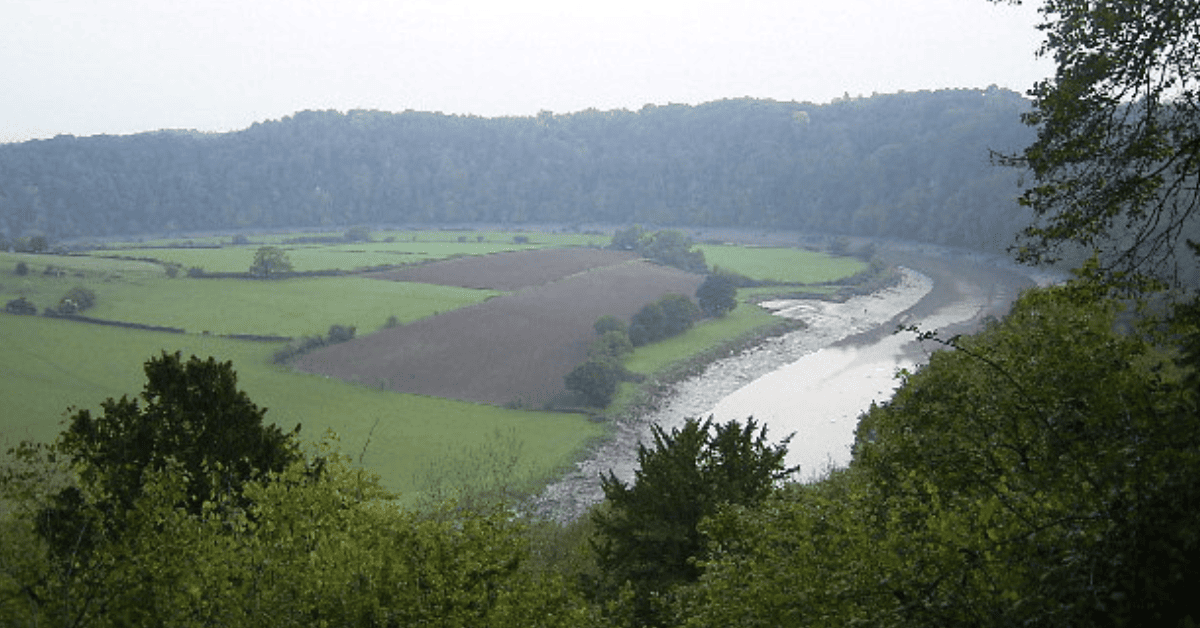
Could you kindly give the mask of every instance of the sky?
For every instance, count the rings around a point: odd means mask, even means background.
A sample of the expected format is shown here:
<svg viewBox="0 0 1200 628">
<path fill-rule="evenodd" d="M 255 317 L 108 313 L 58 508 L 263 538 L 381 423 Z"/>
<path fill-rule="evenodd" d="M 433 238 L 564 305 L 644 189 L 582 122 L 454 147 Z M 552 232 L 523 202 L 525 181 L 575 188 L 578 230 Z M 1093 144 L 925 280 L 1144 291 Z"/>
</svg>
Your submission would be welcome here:
<svg viewBox="0 0 1200 628">
<path fill-rule="evenodd" d="M 309 109 L 427 111 L 488 117 L 638 108 L 646 104 L 693 103 L 744 97 L 824 103 L 839 97 L 929 89 L 1003 87 L 1023 93 L 1054 70 L 1049 61 L 1034 56 L 1041 39 L 1034 8 L 972 0 L 308 0 L 3 0 L 0 4 L 0 144 L 59 135 L 127 134 L 165 128 L 228 132 Z"/>
</svg>

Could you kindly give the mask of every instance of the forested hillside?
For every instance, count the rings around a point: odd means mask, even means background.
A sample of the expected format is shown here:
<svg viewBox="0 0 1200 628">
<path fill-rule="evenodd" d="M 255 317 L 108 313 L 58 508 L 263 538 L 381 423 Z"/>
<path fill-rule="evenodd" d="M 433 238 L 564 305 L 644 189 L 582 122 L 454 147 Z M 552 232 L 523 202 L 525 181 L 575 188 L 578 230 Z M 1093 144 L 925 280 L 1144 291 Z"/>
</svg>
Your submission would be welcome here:
<svg viewBox="0 0 1200 628">
<path fill-rule="evenodd" d="M 816 104 L 740 99 L 698 105 L 644 106 L 640 111 L 599 111 L 490 119 L 417 112 L 305 112 L 224 135 L 166 131 L 129 136 L 60 137 L 0 146 L 0 236 L 46 235 L 51 241 L 72 237 L 217 229 L 481 222 L 633 223 L 782 228 L 915 239 L 967 247 L 1002 248 L 1030 218 L 1015 205 L 1018 172 L 989 164 L 989 150 L 1013 151 L 1031 142 L 1033 132 L 1018 120 L 1029 103 L 1015 92 L 993 89 L 890 94 Z"/>
</svg>

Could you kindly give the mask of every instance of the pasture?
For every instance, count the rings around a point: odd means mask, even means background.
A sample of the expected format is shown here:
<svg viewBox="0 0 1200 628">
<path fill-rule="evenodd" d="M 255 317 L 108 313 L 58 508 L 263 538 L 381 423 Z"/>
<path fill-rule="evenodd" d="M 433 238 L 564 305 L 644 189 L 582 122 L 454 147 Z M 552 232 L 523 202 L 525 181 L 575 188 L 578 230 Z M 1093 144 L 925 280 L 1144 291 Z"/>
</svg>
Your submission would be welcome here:
<svg viewBox="0 0 1200 628">
<path fill-rule="evenodd" d="M 104 398 L 138 394 L 143 386 L 142 363 L 163 350 L 233 361 L 242 388 L 285 430 L 300 422 L 305 439 L 318 439 L 327 429 L 339 434 L 342 448 L 380 476 L 389 488 L 412 495 L 441 479 L 460 484 L 473 482 L 472 468 L 486 474 L 480 459 L 496 459 L 520 450 L 515 482 L 528 487 L 548 478 L 572 460 L 590 440 L 604 436 L 605 427 L 578 414 L 522 410 L 452 399 L 453 394 L 423 395 L 387 390 L 387 377 L 363 376 L 349 382 L 270 363 L 270 357 L 283 343 L 234 340 L 221 334 L 320 335 L 333 324 L 358 326 L 360 348 L 378 344 L 376 333 L 392 315 L 402 325 L 385 331 L 394 334 L 418 322 L 429 328 L 476 320 L 456 313 L 496 303 L 498 307 L 479 310 L 533 322 L 528 331 L 536 332 L 547 320 L 536 313 L 571 305 L 579 320 L 559 330 L 576 339 L 559 348 L 550 342 L 513 344 L 541 354 L 566 348 L 568 357 L 585 354 L 595 314 L 580 307 L 600 307 L 612 290 L 654 275 L 673 291 L 688 291 L 698 279 L 676 278 L 664 268 L 617 258 L 601 272 L 560 266 L 580 283 L 578 289 L 547 276 L 545 266 L 530 265 L 528 281 L 497 279 L 495 289 L 468 288 L 394 276 L 385 280 L 364 274 L 265 281 L 168 277 L 164 265 L 200 266 L 211 272 L 245 272 L 258 245 L 273 244 L 285 247 L 297 270 L 344 270 L 465 257 L 489 264 L 511 252 L 606 243 L 607 237 L 592 235 L 457 231 L 423 232 L 374 232 L 375 242 L 324 244 L 281 244 L 288 235 L 251 236 L 251 244 L 235 246 L 212 239 L 223 248 L 161 248 L 169 242 L 128 243 L 83 255 L 62 256 L 0 253 L 0 300 L 25 297 L 41 310 L 54 305 L 72 286 L 90 287 L 97 295 L 97 305 L 84 314 L 95 318 L 185 329 L 177 334 L 87 324 L 68 320 L 0 314 L 0 446 L 24 439 L 52 441 L 70 407 L 97 409 Z M 709 262 L 754 278 L 798 284 L 825 282 L 861 270 L 861 262 L 796 250 L 704 245 Z M 649 374 L 776 320 L 752 304 L 745 303 L 723 320 L 702 322 L 683 336 L 639 349 L 627 362 L 630 370 Z M 491 386 L 503 386 L 504 374 L 520 370 L 482 366 Z M 601 296 L 599 300 L 557 300 L 551 288 Z M 651 298 L 651 288 L 622 306 L 628 310 Z M 456 357 L 459 368 L 482 358 L 478 353 Z M 29 272 L 19 277 L 13 270 L 23 261 Z M 116 259 L 112 256 L 147 257 L 157 261 Z M 503 273 L 522 273 L 520 264 L 506 268 Z M 518 234 L 529 243 L 513 243 Z"/>
</svg>

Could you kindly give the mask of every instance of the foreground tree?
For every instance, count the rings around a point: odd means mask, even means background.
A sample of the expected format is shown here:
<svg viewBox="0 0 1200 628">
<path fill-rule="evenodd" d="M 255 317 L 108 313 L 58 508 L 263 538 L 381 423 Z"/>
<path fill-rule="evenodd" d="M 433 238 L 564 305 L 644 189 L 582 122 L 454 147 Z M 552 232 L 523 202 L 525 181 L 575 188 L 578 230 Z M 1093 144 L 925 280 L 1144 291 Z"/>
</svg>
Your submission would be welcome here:
<svg viewBox="0 0 1200 628">
<path fill-rule="evenodd" d="M 237 379 L 231 363 L 193 357 L 185 362 L 180 353 L 164 354 L 145 362 L 147 382 L 139 398 L 106 399 L 99 417 L 84 409 L 73 414 L 55 446 L 79 473 L 79 483 L 60 492 L 39 517 L 39 530 L 59 556 L 69 556 L 93 546 L 105 535 L 120 535 L 125 515 L 142 495 L 147 475 L 171 467 L 185 479 L 186 499 L 179 505 L 195 515 L 211 502 L 242 505 L 241 488 L 246 482 L 267 473 L 280 471 L 299 458 L 294 438 L 299 426 L 289 434 L 262 422 L 266 411 L 254 404 L 244 392 L 237 389 Z"/>
<path fill-rule="evenodd" d="M 1034 183 L 1021 198 L 1021 203 L 1032 208 L 1039 221 L 1024 230 L 1018 256 L 1029 263 L 1057 261 L 1071 244 L 1101 250 L 1105 273 L 1111 278 L 1176 264 L 1183 239 L 1199 235 L 1193 223 L 1200 205 L 1200 83 L 1200 3 L 1196 0 L 1150 0 L 1135 2 L 1070 2 L 1046 0 L 1040 9 L 1046 38 L 1039 55 L 1052 57 L 1057 65 L 1055 76 L 1037 84 L 1031 91 L 1035 108 L 1024 120 L 1038 129 L 1037 142 L 1003 161 L 1032 170 Z"/>
<path fill-rule="evenodd" d="M 720 504 L 755 504 L 761 502 L 779 482 L 795 471 L 784 466 L 788 437 L 776 445 L 768 444 L 765 427 L 760 428 L 751 417 L 744 425 L 734 421 L 716 425 L 711 418 L 702 422 L 693 419 L 668 432 L 657 426 L 653 427 L 654 447 L 638 446 L 639 467 L 632 485 L 627 485 L 610 472 L 602 483 L 606 501 L 592 514 L 596 532 L 593 549 L 605 580 L 600 586 L 612 596 L 627 582 L 633 590 L 633 612 L 638 621 L 653 625 L 665 620 L 667 594 L 677 585 L 694 581 L 701 572 L 695 561 L 704 557 L 704 545 L 698 527 L 703 518 L 714 513 Z"/>
<path fill-rule="evenodd" d="M 927 366 L 907 377 L 891 402 L 871 409 L 860 422 L 853 464 L 818 485 L 790 488 L 760 508 L 724 508 L 703 528 L 713 546 L 701 582 L 687 593 L 683 616 L 700 625 L 797 626 L 1065 626 L 1194 625 L 1200 606 L 1190 589 L 1200 576 L 1200 426 L 1194 377 L 1176 364 L 1172 351 L 1140 335 L 1117 331 L 1117 303 L 1098 299 L 1094 286 L 1072 286 L 1026 293 L 1015 305 L 1009 317 L 974 336 L 949 341 L 957 350 L 933 353 Z"/>
</svg>

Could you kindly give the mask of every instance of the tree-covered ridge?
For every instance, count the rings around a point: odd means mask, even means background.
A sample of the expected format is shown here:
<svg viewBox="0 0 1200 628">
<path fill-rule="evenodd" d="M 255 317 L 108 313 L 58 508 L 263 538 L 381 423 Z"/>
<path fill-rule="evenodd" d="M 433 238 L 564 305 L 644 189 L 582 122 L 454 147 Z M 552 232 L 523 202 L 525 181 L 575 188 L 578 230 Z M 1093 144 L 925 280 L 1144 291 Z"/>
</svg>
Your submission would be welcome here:
<svg viewBox="0 0 1200 628">
<path fill-rule="evenodd" d="M 61 137 L 0 146 L 0 234 L 9 239 L 40 233 L 55 239 L 78 236 L 192 230 L 362 224 L 531 221 L 672 224 L 784 228 L 918 239 L 947 244 L 1000 249 L 1028 219 L 1014 208 L 1017 173 L 988 165 L 989 150 L 1016 151 L 1033 137 L 1018 119 L 1029 103 L 1017 93 L 993 88 L 879 95 L 824 104 L 735 99 L 694 106 L 676 105 L 531 117 L 481 118 L 417 112 L 308 111 L 227 134 L 159 132 L 129 136 Z"/>
</svg>

